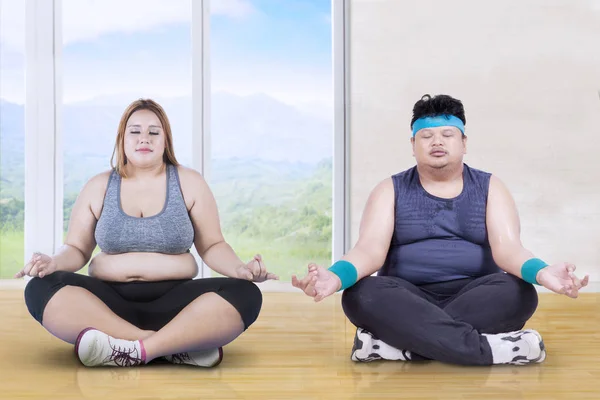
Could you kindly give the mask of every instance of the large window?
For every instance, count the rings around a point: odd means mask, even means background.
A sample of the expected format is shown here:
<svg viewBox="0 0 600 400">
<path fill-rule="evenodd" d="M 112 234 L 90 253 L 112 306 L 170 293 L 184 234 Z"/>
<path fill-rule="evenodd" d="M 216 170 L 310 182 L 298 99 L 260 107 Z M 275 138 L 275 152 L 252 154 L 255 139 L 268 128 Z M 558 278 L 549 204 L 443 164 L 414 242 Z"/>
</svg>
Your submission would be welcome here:
<svg viewBox="0 0 600 400">
<path fill-rule="evenodd" d="M 77 0 L 63 0 L 63 75 L 63 97 L 64 207 L 64 229 L 66 233 L 73 203 L 86 181 L 96 174 L 110 169 L 110 162 L 120 118 L 128 104 L 139 98 L 152 98 L 163 106 L 171 123 L 176 157 L 185 166 L 191 167 L 192 154 L 191 73 L 191 0 L 180 0 L 148 3 L 142 0 L 89 2 Z"/>
<path fill-rule="evenodd" d="M 96 174 L 109 170 L 120 118 L 129 103 L 140 98 L 153 98 L 164 107 L 172 124 L 176 157 L 183 165 L 201 170 L 217 198 L 224 235 L 243 259 L 248 260 L 256 253 L 262 254 L 270 270 L 289 282 L 291 274 L 303 274 L 308 262 L 331 263 L 333 231 L 343 235 L 341 177 L 344 162 L 341 118 L 334 120 L 334 103 L 342 101 L 339 89 L 334 100 L 334 69 L 339 72 L 341 63 L 334 64 L 333 39 L 340 39 L 340 25 L 332 26 L 333 3 L 339 18 L 341 1 L 301 0 L 286 1 L 254 0 L 161 1 L 125 0 L 40 2 L 0 0 L 0 279 L 12 278 L 34 250 L 50 254 L 60 246 L 66 235 L 74 202 L 85 184 Z M 340 253 L 342 243 L 337 235 L 334 252 Z M 333 216 L 332 196 L 340 202 Z"/>
<path fill-rule="evenodd" d="M 24 145 L 25 141 L 24 122 L 25 82 L 25 1 L 10 1 L 0 0 L 0 279 L 9 279 L 24 266 Z"/>
<path fill-rule="evenodd" d="M 289 281 L 292 274 L 303 274 L 310 261 L 326 265 L 331 262 L 332 240 L 332 178 L 333 124 L 332 36 L 331 1 L 269 1 L 254 0 L 237 3 L 240 9 L 221 10 L 213 8 L 210 22 L 211 130 L 210 134 L 211 154 L 208 163 L 209 181 L 218 203 L 225 238 L 246 262 L 256 253 L 262 254 L 268 269 L 279 275 L 282 281 Z"/>
</svg>

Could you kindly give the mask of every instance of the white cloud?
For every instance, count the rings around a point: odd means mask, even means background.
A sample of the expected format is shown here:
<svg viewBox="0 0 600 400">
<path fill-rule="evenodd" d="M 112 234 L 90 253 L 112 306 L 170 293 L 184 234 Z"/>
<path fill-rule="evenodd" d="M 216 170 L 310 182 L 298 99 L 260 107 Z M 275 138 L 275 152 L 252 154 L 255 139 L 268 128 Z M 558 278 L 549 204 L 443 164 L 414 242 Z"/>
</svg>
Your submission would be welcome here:
<svg viewBox="0 0 600 400">
<path fill-rule="evenodd" d="M 285 103 L 296 106 L 303 105 L 308 108 L 315 107 L 331 107 L 333 98 L 333 85 L 331 72 L 316 65 L 306 65 L 302 66 L 276 63 L 255 63 L 242 65 L 238 62 L 218 63 L 211 70 L 211 89 L 215 91 L 223 91 L 243 96 L 258 93 L 265 93 Z"/>
<path fill-rule="evenodd" d="M 191 23 L 192 0 L 63 0 L 63 39 L 65 43 L 77 42 L 94 39 L 106 33 L 121 32 L 133 32 L 148 31 L 166 25 L 178 23 Z M 211 5 L 210 14 L 223 15 L 235 18 L 244 17 L 252 13 L 254 9 L 249 0 L 213 0 Z"/>
<path fill-rule="evenodd" d="M 211 14 L 228 16 L 233 18 L 237 18 L 246 17 L 256 12 L 256 10 L 253 6 L 249 0 L 213 0 L 210 4 L 210 12 Z"/>
<path fill-rule="evenodd" d="M 191 16 L 192 0 L 62 0 L 62 29 L 63 43 L 72 43 L 95 39 L 102 35 L 117 32 L 140 32 L 147 31 L 171 24 L 191 22 Z M 20 53 L 24 53 L 25 45 L 25 0 L 0 0 L 0 44 Z M 256 11 L 250 0 L 212 0 L 210 11 L 212 15 L 219 15 L 235 18 L 244 18 L 250 16 Z"/>
<path fill-rule="evenodd" d="M 24 54 L 25 44 L 25 0 L 20 1 L 10 0 L 0 0 L 0 53 L 15 52 L 22 54 Z"/>
</svg>

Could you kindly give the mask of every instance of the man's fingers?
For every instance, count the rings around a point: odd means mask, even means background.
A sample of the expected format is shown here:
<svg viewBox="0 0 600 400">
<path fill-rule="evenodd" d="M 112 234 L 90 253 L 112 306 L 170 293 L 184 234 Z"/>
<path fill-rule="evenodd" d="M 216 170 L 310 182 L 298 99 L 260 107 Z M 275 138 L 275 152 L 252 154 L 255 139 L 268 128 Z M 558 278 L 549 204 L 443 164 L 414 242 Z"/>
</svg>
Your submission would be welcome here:
<svg viewBox="0 0 600 400">
<path fill-rule="evenodd" d="M 326 296 L 324 295 L 322 291 L 316 291 L 315 300 L 315 302 L 319 302 L 323 300 Z"/>
<path fill-rule="evenodd" d="M 582 281 L 581 284 L 582 282 L 582 287 L 584 287 L 588 285 L 589 281 L 589 275 L 586 275 Z"/>
<path fill-rule="evenodd" d="M 292 275 L 291 280 L 291 282 L 294 287 L 298 287 L 299 283 L 297 278 L 296 275 Z"/>
<path fill-rule="evenodd" d="M 571 278 L 573 285 L 577 288 L 581 288 L 581 281 L 577 278 L 573 272 L 569 272 L 569 277 Z"/>
<path fill-rule="evenodd" d="M 578 296 L 578 292 L 577 288 L 573 285 L 565 285 L 561 291 L 567 296 L 571 298 L 575 298 Z"/>
<path fill-rule="evenodd" d="M 292 277 L 292 285 L 302 290 L 304 290 L 306 287 L 307 283 L 305 283 L 297 278 L 294 274 Z"/>
</svg>

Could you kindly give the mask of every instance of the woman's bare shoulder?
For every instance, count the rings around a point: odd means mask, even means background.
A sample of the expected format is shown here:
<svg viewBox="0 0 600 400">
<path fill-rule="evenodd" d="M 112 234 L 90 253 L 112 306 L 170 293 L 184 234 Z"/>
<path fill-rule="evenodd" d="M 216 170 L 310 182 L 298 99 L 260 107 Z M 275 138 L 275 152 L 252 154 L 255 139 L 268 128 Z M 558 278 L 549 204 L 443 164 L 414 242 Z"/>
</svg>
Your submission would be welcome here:
<svg viewBox="0 0 600 400">
<path fill-rule="evenodd" d="M 206 182 L 202 174 L 198 171 L 192 168 L 180 165 L 177 168 L 182 188 L 186 188 L 190 186 L 195 186 L 199 185 L 203 186 Z"/>
<path fill-rule="evenodd" d="M 99 192 L 104 193 L 107 187 L 112 171 L 113 170 L 108 170 L 97 174 L 91 177 L 84 186 L 81 192 L 89 192 L 90 194 Z"/>
</svg>

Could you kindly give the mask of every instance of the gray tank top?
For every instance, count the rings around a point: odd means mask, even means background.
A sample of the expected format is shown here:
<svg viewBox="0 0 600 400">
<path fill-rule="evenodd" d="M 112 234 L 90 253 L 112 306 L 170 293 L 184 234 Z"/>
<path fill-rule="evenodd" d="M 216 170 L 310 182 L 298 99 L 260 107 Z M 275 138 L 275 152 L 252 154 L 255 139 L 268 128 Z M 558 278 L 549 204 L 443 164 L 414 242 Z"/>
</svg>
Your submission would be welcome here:
<svg viewBox="0 0 600 400">
<path fill-rule="evenodd" d="M 109 178 L 101 215 L 96 225 L 95 238 L 98 245 L 103 252 L 110 254 L 117 254 L 131 252 L 153 252 L 171 254 L 181 254 L 189 251 L 193 243 L 194 237 L 194 229 L 184 201 L 180 185 L 177 167 L 167 163 L 167 187 L 166 198 L 163 209 L 156 215 L 148 217 L 136 217 L 126 214 L 121 207 L 121 176 L 113 170 Z"/>
</svg>

